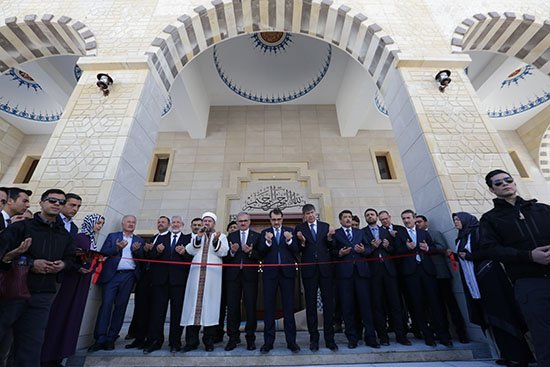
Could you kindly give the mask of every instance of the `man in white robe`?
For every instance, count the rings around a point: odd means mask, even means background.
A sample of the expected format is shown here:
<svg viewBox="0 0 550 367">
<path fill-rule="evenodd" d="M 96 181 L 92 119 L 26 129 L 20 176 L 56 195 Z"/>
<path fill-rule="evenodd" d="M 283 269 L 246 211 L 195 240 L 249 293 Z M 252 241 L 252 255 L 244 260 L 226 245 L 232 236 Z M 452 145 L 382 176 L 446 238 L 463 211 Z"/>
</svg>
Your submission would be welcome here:
<svg viewBox="0 0 550 367">
<path fill-rule="evenodd" d="M 229 248 L 226 236 L 215 229 L 217 217 L 213 212 L 205 212 L 202 216 L 203 226 L 196 235 L 186 247 L 186 252 L 194 257 L 192 262 L 197 264 L 191 265 L 185 293 L 183 309 L 181 320 L 181 325 L 186 327 L 186 344 L 182 351 L 190 351 L 198 348 L 200 327 L 204 326 L 203 341 L 206 351 L 214 351 L 214 339 L 219 318 L 222 286 L 222 266 L 210 264 L 222 264 L 222 258 L 227 255 Z"/>
</svg>

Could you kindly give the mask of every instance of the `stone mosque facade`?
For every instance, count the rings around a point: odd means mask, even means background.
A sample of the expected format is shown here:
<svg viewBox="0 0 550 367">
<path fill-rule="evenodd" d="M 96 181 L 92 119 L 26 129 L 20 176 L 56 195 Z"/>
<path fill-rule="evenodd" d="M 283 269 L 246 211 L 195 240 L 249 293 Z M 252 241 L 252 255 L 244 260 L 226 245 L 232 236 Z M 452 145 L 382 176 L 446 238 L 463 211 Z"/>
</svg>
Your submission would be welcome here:
<svg viewBox="0 0 550 367">
<path fill-rule="evenodd" d="M 455 236 L 451 213 L 464 210 L 479 216 L 493 204 L 483 178 L 490 169 L 505 168 L 516 178 L 521 196 L 550 202 L 550 2 L 538 0 L 443 1 L 351 0 L 114 0 L 84 2 L 23 0 L 2 2 L 0 36 L 0 185 L 31 188 L 34 211 L 38 207 L 39 193 L 53 186 L 82 195 L 84 204 L 76 220 L 94 211 L 108 218 L 101 236 L 118 229 L 122 214 L 137 214 L 139 234 L 153 235 L 158 215 L 182 215 L 186 223 L 206 210 L 217 212 L 220 230 L 239 212 L 246 209 L 260 224 L 271 208 L 281 207 L 289 218 L 299 219 L 302 204 L 315 203 L 321 219 L 338 226 L 337 213 L 348 208 L 361 217 L 367 207 L 389 210 L 397 224 L 401 210 L 412 208 L 428 217 L 432 227 L 443 232 L 451 244 Z M 89 342 L 95 312 L 87 312 L 81 337 Z M 100 73 L 109 75 L 113 81 L 106 96 L 96 85 Z M 442 91 L 435 75 L 442 70 L 450 71 L 451 83 Z"/>
</svg>

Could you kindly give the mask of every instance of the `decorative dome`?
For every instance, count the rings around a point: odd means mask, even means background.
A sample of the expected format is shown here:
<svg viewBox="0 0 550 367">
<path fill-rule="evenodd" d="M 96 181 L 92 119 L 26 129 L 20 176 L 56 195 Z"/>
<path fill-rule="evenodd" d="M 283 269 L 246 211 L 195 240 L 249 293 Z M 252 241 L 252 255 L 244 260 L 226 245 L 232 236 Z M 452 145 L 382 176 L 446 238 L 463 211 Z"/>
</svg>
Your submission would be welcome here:
<svg viewBox="0 0 550 367">
<path fill-rule="evenodd" d="M 301 35 L 279 32 L 261 32 L 250 36 L 237 38 L 214 46 L 213 59 L 217 71 L 224 84 L 234 92 L 242 97 L 255 102 L 264 103 L 281 103 L 291 101 L 308 93 L 322 81 L 330 66 L 332 55 L 332 47 L 325 42 Z M 303 59 L 306 54 L 308 59 Z"/>
</svg>

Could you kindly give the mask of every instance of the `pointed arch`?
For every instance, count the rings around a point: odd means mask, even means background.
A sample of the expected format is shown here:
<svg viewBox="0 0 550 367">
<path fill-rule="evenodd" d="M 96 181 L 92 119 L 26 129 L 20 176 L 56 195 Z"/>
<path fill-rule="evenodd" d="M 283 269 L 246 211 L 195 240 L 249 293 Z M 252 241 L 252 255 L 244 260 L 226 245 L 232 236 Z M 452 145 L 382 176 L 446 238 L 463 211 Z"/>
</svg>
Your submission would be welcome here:
<svg viewBox="0 0 550 367">
<path fill-rule="evenodd" d="M 58 17 L 51 14 L 46 14 L 40 18 L 33 14 L 24 16 L 22 21 L 15 16 L 6 18 L 0 25 L 0 74 L 22 63 L 49 56 L 68 55 L 93 56 L 97 54 L 97 46 L 94 35 L 84 23 L 63 15 Z"/>
<path fill-rule="evenodd" d="M 353 11 L 350 7 L 343 5 L 336 8 L 331 0 L 213 0 L 210 7 L 200 6 L 194 9 L 195 15 L 182 15 L 173 23 L 166 26 L 162 32 L 153 41 L 147 53 L 150 57 L 158 81 L 169 91 L 177 76 L 188 62 L 203 51 L 221 41 L 244 34 L 265 31 L 277 31 L 298 33 L 321 39 L 344 50 L 366 68 L 378 87 L 382 85 L 396 58 L 396 53 L 400 52 L 393 39 L 383 31 L 381 27 L 362 13 Z"/>
</svg>

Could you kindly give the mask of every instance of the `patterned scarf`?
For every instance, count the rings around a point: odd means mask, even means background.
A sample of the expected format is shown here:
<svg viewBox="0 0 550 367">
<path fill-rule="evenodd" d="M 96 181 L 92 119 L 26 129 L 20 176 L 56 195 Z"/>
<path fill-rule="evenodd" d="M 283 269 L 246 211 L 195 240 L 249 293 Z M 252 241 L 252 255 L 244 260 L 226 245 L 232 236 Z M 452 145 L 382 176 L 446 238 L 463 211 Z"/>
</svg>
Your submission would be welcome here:
<svg viewBox="0 0 550 367">
<path fill-rule="evenodd" d="M 94 228 L 97 223 L 101 220 L 106 220 L 102 215 L 95 213 L 85 216 L 82 224 L 80 232 L 86 235 L 90 238 L 90 250 L 97 251 L 97 245 L 95 239 L 95 235 Z"/>
</svg>

